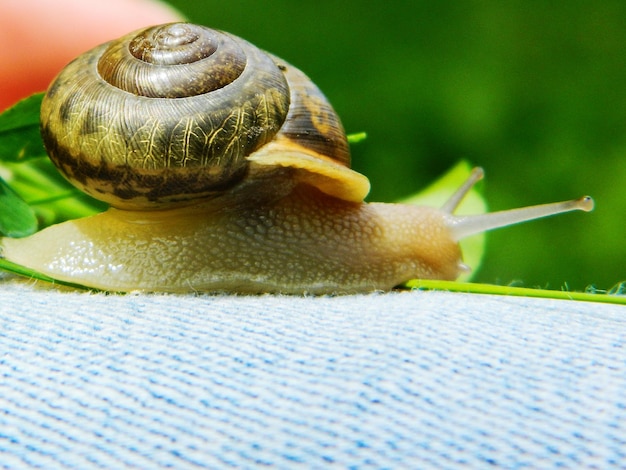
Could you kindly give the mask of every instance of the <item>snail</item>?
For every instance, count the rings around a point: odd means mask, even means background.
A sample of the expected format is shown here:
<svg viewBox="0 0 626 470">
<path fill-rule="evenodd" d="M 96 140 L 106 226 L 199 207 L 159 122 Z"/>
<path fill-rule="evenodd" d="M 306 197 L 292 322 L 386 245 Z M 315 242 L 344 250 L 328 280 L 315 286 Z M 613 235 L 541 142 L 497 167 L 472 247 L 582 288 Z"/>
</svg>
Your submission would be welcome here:
<svg viewBox="0 0 626 470">
<path fill-rule="evenodd" d="M 588 198 L 474 216 L 452 215 L 462 198 L 483 175 L 478 168 L 441 209 L 408 205 L 363 202 L 369 190 L 369 179 L 350 168 L 350 151 L 340 119 L 320 90 L 299 69 L 231 34 L 188 23 L 173 23 L 146 28 L 100 46 L 78 57 L 60 72 L 47 91 L 41 107 L 41 132 L 49 157 L 71 183 L 111 206 L 103 213 L 54 225 L 24 239 L 0 239 L 2 257 L 56 279 L 110 291 L 223 291 L 241 293 L 348 293 L 390 289 L 410 279 L 456 279 L 465 269 L 458 241 L 474 233 L 571 210 L 591 210 L 594 202 Z"/>
</svg>

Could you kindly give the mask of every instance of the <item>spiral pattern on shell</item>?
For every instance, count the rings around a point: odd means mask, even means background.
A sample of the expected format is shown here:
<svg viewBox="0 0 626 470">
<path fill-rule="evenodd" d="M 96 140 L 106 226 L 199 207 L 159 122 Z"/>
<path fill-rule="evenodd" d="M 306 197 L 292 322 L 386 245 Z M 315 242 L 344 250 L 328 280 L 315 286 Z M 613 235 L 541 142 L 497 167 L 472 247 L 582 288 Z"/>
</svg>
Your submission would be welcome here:
<svg viewBox="0 0 626 470">
<path fill-rule="evenodd" d="M 144 29 L 98 47 L 78 57 L 62 71 L 51 85 L 42 103 L 41 126 L 43 140 L 51 159 L 70 181 L 84 191 L 101 200 L 122 208 L 149 208 L 211 196 L 236 184 L 245 177 L 249 164 L 246 157 L 279 136 L 297 140 L 302 147 L 317 152 L 345 165 L 349 165 L 349 153 L 340 121 L 320 91 L 299 71 L 241 39 L 226 33 L 187 23 L 174 23 Z"/>
</svg>

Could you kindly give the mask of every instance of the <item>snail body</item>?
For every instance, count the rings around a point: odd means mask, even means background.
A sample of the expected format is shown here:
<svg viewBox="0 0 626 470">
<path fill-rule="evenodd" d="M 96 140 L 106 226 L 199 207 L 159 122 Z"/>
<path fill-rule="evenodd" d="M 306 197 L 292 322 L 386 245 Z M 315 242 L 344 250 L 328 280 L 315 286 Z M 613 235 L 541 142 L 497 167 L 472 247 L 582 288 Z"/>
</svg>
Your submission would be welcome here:
<svg viewBox="0 0 626 470">
<path fill-rule="evenodd" d="M 6 239 L 4 245 L 6 257 L 20 264 L 34 265 L 58 279 L 77 282 L 106 290 L 191 291 L 228 291 L 251 293 L 269 292 L 298 293 L 358 292 L 392 288 L 420 273 L 423 277 L 454 278 L 458 275 L 460 252 L 456 244 L 443 238 L 431 238 L 427 243 L 415 244 L 414 237 L 421 236 L 424 225 L 430 233 L 442 220 L 434 210 L 430 216 L 415 206 L 347 203 L 302 184 L 287 197 L 274 200 L 257 201 L 255 209 L 243 210 L 236 206 L 227 210 L 209 203 L 175 210 L 143 212 L 111 209 L 101 214 L 56 225 L 25 239 Z M 414 253 L 417 247 L 427 254 Z"/>
<path fill-rule="evenodd" d="M 42 105 L 42 135 L 50 157 L 65 176 L 79 188 L 112 206 L 104 213 L 55 225 L 24 239 L 0 239 L 1 256 L 60 280 L 111 291 L 205 291 L 306 293 L 361 292 L 390 289 L 412 278 L 454 279 L 465 269 L 458 241 L 469 234 L 569 210 L 592 210 L 591 198 L 477 216 L 453 216 L 454 209 L 483 172 L 478 169 L 441 210 L 402 204 L 365 203 L 370 184 L 366 177 L 350 169 L 349 148 L 339 119 L 322 93 L 300 70 L 236 37 L 195 25 L 179 23 L 147 28 L 97 48 L 74 60 L 52 83 Z"/>
</svg>

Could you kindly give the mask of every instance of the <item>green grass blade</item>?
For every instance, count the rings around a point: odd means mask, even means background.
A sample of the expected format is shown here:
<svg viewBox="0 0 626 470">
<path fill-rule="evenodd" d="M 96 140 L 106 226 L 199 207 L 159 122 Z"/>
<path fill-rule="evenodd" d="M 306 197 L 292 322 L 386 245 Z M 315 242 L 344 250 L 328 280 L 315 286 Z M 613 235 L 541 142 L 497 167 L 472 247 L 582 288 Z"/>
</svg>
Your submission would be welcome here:
<svg viewBox="0 0 626 470">
<path fill-rule="evenodd" d="M 75 283 L 58 280 L 33 270 L 2 258 L 0 258 L 0 269 L 8 272 L 32 279 L 47 282 L 53 284 L 60 285 L 82 290 L 97 291 L 99 290 L 91 288 Z"/>
<path fill-rule="evenodd" d="M 367 133 L 365 132 L 358 132 L 360 133 L 355 133 L 347 135 L 347 140 L 349 144 L 354 144 L 359 143 L 363 141 L 367 138 Z"/>
<path fill-rule="evenodd" d="M 411 289 L 430 290 L 435 290 L 465 293 L 516 296 L 539 298 L 571 300 L 626 305 L 626 295 L 620 295 L 605 293 L 576 292 L 540 289 L 497 285 L 473 283 L 454 281 L 420 280 L 412 280 L 405 285 Z"/>
</svg>

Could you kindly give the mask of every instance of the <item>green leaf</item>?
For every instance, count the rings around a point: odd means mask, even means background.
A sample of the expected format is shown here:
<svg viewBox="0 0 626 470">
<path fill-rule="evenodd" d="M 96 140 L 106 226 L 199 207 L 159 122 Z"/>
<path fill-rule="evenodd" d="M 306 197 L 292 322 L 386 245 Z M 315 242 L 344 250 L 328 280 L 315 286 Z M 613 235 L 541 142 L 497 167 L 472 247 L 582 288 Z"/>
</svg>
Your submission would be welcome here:
<svg viewBox="0 0 626 470">
<path fill-rule="evenodd" d="M 40 221 L 41 228 L 67 220 L 91 215 L 106 209 L 107 205 L 94 199 L 77 189 L 65 180 L 47 157 L 30 159 L 26 162 L 14 163 L 0 163 L 0 172 L 4 174 L 8 184 L 18 194 L 32 207 Z"/>
<path fill-rule="evenodd" d="M 22 237 L 27 236 L 33 233 L 37 230 L 37 219 L 34 212 L 30 206 L 19 196 L 0 178 L 0 234 L 11 237 Z"/>
<path fill-rule="evenodd" d="M 93 214 L 106 209 L 106 204 L 97 201 L 73 187 L 57 170 L 47 156 L 39 133 L 40 110 L 43 94 L 39 93 L 26 98 L 4 112 L 0 116 L 0 174 L 5 180 L 4 198 L 0 207 L 0 230 L 9 230 L 5 235 L 16 237 L 28 235 L 33 230 L 26 222 L 36 216 L 41 228 L 56 223 Z M 8 184 L 11 188 L 10 194 L 6 189 Z"/>
<path fill-rule="evenodd" d="M 15 192 L 21 196 L 35 212 L 39 220 L 41 228 L 67 220 L 88 216 L 106 210 L 107 204 L 96 200 L 77 189 L 65 180 L 47 157 L 30 159 L 26 162 L 16 163 L 0 163 L 0 171 Z"/>
<path fill-rule="evenodd" d="M 398 202 L 409 204 L 437 207 L 441 207 L 464 182 L 469 176 L 473 168 L 467 161 L 461 161 L 445 174 L 425 189 L 418 193 Z M 485 234 L 479 234 L 465 239 L 460 242 L 465 264 L 471 268 L 471 272 L 459 276 L 461 281 L 469 279 L 479 270 L 485 250 Z M 469 192 L 455 212 L 457 214 L 479 214 L 487 212 L 487 204 L 480 192 L 480 184 Z"/>
<path fill-rule="evenodd" d="M 40 157 L 46 155 L 41 138 L 39 129 L 40 109 L 43 94 L 39 93 L 31 96 L 19 102 L 0 115 L 0 160 L 16 162 L 35 157 Z"/>
</svg>

